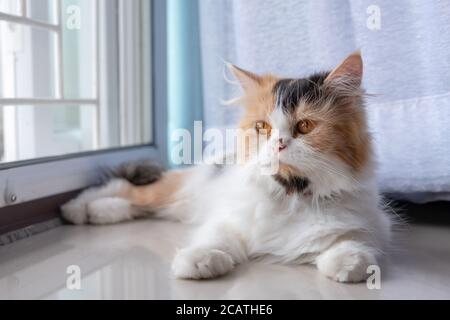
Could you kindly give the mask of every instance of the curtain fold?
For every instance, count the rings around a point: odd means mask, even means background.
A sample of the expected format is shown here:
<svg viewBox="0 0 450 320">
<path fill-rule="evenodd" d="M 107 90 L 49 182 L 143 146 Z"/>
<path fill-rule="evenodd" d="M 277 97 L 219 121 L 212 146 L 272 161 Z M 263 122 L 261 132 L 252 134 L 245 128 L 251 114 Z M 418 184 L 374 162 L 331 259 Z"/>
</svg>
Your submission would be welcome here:
<svg viewBox="0 0 450 320">
<path fill-rule="evenodd" d="M 418 201 L 446 198 L 450 190 L 450 70 L 450 1 L 388 0 L 337 1 L 327 0 L 308 1 L 304 0 L 199 0 L 199 9 L 202 64 L 204 121 L 207 127 L 228 127 L 234 124 L 240 112 L 239 108 L 221 105 L 221 101 L 237 95 L 236 89 L 224 80 L 224 61 L 230 61 L 244 68 L 257 72 L 272 72 L 289 77 L 300 77 L 315 71 L 331 69 L 348 54 L 356 49 L 361 49 L 365 65 L 364 87 L 372 96 L 367 101 L 370 130 L 374 138 L 377 159 L 379 164 L 378 175 L 382 190 Z"/>
</svg>

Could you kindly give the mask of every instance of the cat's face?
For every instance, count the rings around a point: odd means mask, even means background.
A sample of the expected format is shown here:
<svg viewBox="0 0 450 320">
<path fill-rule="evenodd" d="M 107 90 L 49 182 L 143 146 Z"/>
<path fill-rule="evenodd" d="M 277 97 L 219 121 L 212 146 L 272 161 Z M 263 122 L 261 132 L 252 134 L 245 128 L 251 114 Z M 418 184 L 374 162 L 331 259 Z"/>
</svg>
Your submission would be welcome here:
<svg viewBox="0 0 450 320">
<path fill-rule="evenodd" d="M 319 73 L 303 79 L 284 79 L 269 75 L 260 76 L 235 67 L 233 71 L 245 90 L 241 101 L 245 109 L 239 125 L 240 128 L 268 134 L 267 150 L 278 156 L 279 168 L 276 175 L 288 185 L 297 177 L 309 179 L 325 179 L 329 176 L 339 179 L 339 175 L 350 177 L 356 176 L 366 165 L 370 156 L 370 143 L 367 132 L 364 111 L 362 107 L 362 92 L 360 88 L 362 73 L 362 62 L 359 52 L 351 55 L 331 72 Z"/>
</svg>

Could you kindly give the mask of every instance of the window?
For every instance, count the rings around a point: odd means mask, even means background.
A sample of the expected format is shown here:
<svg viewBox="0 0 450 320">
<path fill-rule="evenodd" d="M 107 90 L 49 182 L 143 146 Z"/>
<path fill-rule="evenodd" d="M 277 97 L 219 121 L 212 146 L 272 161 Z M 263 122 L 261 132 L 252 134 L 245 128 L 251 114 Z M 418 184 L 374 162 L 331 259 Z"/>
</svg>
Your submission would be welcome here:
<svg viewBox="0 0 450 320">
<path fill-rule="evenodd" d="M 165 129 L 165 0 L 0 0 L 0 207 L 36 199 L 41 197 L 85 187 L 96 182 L 95 170 L 102 166 L 108 166 L 131 159 L 147 157 L 159 158 L 164 163 L 166 138 Z M 49 185 L 46 189 L 39 185 L 43 180 Z"/>
<path fill-rule="evenodd" d="M 145 27 L 150 21 L 150 2 L 145 0 L 119 1 L 116 8 L 108 2 L 101 6 L 101 1 L 79 0 L 0 0 L 0 120 L 0 162 L 8 162 L 116 147 L 151 143 L 151 96 L 148 95 L 150 68 L 150 29 Z M 119 14 L 115 22 L 117 34 L 103 24 L 108 17 L 114 16 L 115 9 Z"/>
</svg>

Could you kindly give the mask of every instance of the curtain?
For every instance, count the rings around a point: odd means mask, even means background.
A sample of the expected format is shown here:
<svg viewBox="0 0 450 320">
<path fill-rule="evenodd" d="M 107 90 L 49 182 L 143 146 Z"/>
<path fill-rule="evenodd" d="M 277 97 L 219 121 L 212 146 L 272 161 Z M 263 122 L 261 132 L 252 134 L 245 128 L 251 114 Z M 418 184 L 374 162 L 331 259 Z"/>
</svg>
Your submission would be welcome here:
<svg viewBox="0 0 450 320">
<path fill-rule="evenodd" d="M 202 120 L 203 116 L 201 60 L 200 43 L 199 18 L 199 9 L 197 0 L 167 0 L 167 19 L 168 39 L 167 43 L 168 59 L 168 79 L 167 83 L 168 91 L 168 160 L 172 160 L 172 153 L 173 146 L 179 142 L 172 140 L 172 133 L 177 129 L 181 128 L 189 130 L 192 137 L 194 133 L 194 122 Z M 171 166 L 176 166 L 172 162 Z"/>
<path fill-rule="evenodd" d="M 365 66 L 363 86 L 372 96 L 367 99 L 367 107 L 370 129 L 374 140 L 378 167 L 377 174 L 382 191 L 418 201 L 423 201 L 448 198 L 450 188 L 450 1 L 390 0 L 344 0 L 340 1 L 326 0 L 199 0 L 200 32 L 204 122 L 207 127 L 230 127 L 235 123 L 241 111 L 236 107 L 225 106 L 220 102 L 236 95 L 236 88 L 224 80 L 224 60 L 256 72 L 273 72 L 282 76 L 300 77 L 315 71 L 331 69 L 347 55 L 356 49 L 361 50 Z"/>
</svg>

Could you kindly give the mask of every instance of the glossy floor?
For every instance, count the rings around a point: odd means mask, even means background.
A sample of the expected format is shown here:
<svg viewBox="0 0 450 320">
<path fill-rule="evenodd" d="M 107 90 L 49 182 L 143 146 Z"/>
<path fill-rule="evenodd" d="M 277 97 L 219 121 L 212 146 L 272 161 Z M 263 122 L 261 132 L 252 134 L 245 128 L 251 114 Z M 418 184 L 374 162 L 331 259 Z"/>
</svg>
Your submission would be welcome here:
<svg viewBox="0 0 450 320">
<path fill-rule="evenodd" d="M 0 299 L 7 299 L 290 299 L 410 299 L 421 298 L 450 299 L 450 228 L 412 225 L 404 233 L 402 242 L 382 266 L 381 290 L 369 290 L 366 284 L 339 284 L 327 279 L 310 266 L 285 266 L 250 263 L 238 267 L 232 274 L 215 280 L 201 281 L 176 280 L 170 276 L 170 262 L 177 247 L 182 246 L 189 232 L 188 227 L 175 223 L 153 220 L 144 220 L 119 225 L 102 227 L 82 226 L 63 226 L 33 237 L 0 248 Z M 70 265 L 80 266 L 81 275 L 81 290 L 69 290 L 66 284 L 73 285 L 73 278 L 67 272 Z"/>
</svg>

